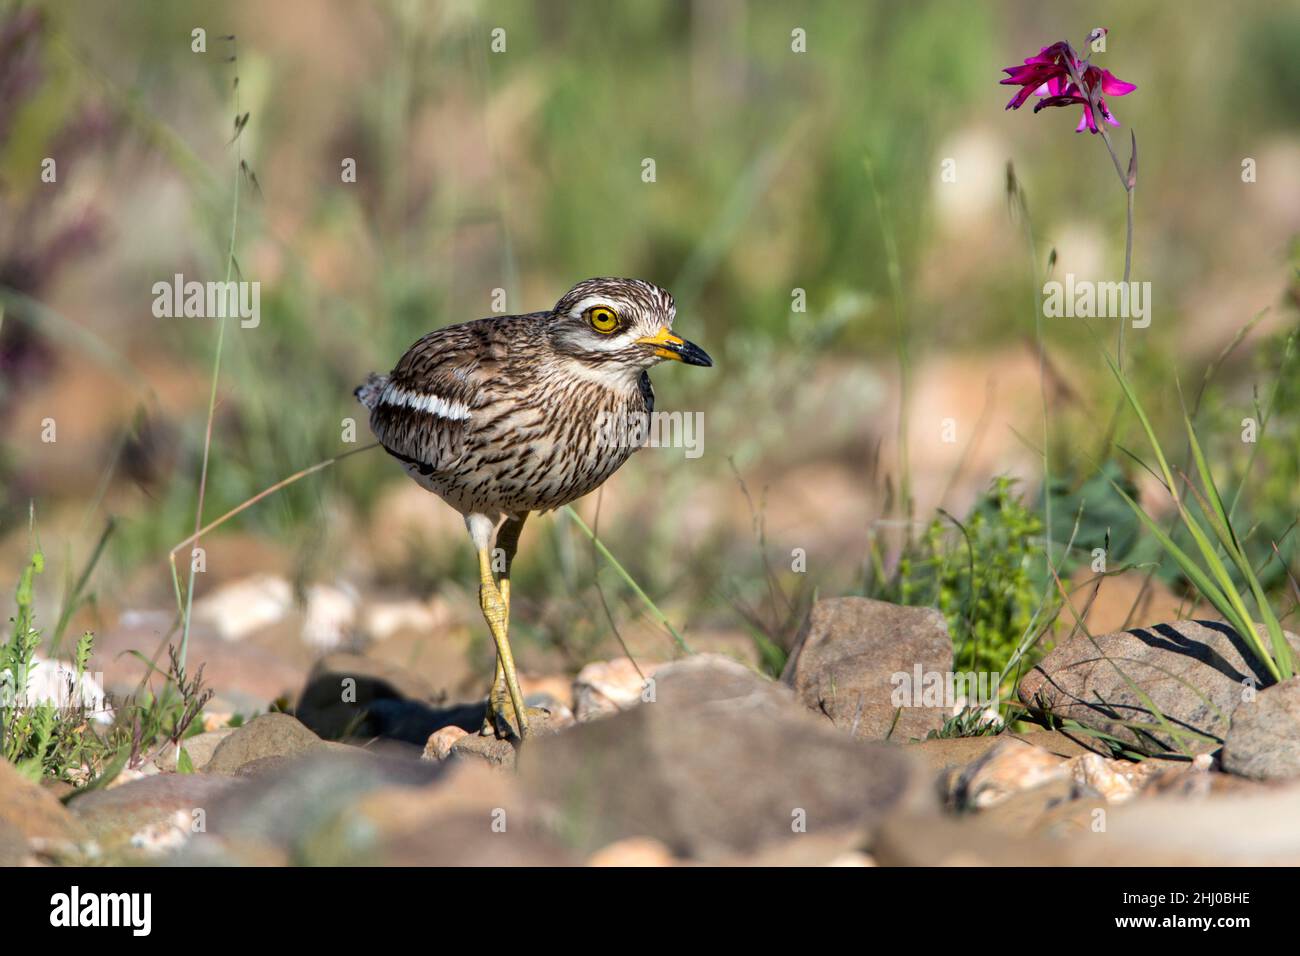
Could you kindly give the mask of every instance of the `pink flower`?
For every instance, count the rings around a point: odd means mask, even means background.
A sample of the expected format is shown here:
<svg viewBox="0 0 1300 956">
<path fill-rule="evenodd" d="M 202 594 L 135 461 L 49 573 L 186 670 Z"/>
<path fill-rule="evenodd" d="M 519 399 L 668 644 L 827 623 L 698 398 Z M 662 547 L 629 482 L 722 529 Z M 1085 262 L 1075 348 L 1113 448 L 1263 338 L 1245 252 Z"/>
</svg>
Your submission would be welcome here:
<svg viewBox="0 0 1300 956">
<path fill-rule="evenodd" d="M 1094 134 L 1098 131 L 1089 102 L 1095 101 L 1098 112 L 1106 123 L 1115 126 L 1120 125 L 1111 112 L 1103 96 L 1124 96 L 1136 89 L 1135 85 L 1118 79 L 1108 71 L 1088 64 L 1086 60 L 1081 60 L 1069 44 L 1063 41 L 1041 49 L 1038 55 L 1025 59 L 1024 65 L 1004 68 L 1008 76 L 999 82 L 1004 85 L 1014 85 L 1022 87 L 1007 104 L 1007 109 L 1018 109 L 1032 94 L 1042 97 L 1033 110 L 1078 104 L 1083 106 L 1083 114 L 1075 132 L 1087 129 Z M 1083 90 L 1073 81 L 1076 75 L 1082 82 Z"/>
</svg>

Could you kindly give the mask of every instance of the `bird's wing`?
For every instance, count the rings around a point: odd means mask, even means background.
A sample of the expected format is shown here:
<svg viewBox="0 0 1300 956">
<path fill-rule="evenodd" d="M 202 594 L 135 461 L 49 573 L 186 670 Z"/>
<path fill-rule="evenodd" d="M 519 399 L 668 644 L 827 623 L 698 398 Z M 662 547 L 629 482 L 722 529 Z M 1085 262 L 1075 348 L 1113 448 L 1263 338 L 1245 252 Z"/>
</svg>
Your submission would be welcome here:
<svg viewBox="0 0 1300 956">
<path fill-rule="evenodd" d="M 462 454 L 475 409 L 480 407 L 490 389 L 492 374 L 504 358 L 502 337 L 497 333 L 492 319 L 447 327 L 425 335 L 405 353 L 376 395 L 370 418 L 371 429 L 389 453 L 429 474 L 452 466 Z"/>
</svg>

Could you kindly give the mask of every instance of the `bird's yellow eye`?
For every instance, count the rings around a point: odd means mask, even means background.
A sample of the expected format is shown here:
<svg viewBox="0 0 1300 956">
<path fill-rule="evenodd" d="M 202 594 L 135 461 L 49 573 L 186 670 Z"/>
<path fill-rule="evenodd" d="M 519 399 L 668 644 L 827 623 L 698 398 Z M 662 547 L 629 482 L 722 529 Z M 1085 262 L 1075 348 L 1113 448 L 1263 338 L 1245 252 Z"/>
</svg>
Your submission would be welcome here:
<svg viewBox="0 0 1300 956">
<path fill-rule="evenodd" d="M 609 334 L 615 331 L 618 326 L 618 318 L 615 312 L 607 307 L 598 306 L 588 310 L 587 317 L 591 327 L 602 334 Z"/>
</svg>

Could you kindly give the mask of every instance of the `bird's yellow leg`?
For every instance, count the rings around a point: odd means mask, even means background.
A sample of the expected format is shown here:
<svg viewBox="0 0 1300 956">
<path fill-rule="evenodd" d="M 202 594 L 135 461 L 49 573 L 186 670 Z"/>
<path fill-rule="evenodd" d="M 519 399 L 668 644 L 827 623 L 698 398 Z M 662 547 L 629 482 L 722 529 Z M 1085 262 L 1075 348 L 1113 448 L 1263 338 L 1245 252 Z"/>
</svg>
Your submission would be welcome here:
<svg viewBox="0 0 1300 956">
<path fill-rule="evenodd" d="M 494 565 L 498 556 L 501 558 L 500 571 L 497 577 L 498 587 L 505 605 L 506 631 L 508 637 L 510 613 L 510 574 L 523 525 L 527 517 L 527 512 L 519 515 L 508 516 L 499 529 L 496 538 L 497 550 L 494 554 Z M 503 667 L 499 654 L 496 659 L 494 677 L 489 696 L 489 704 L 480 733 L 486 735 L 498 732 L 495 720 L 496 714 L 505 715 L 510 705 Z M 503 732 L 508 734 L 514 719 L 511 715 Z"/>
<path fill-rule="evenodd" d="M 497 649 L 497 672 L 503 677 L 511 708 L 518 725 L 516 730 L 522 740 L 528 733 L 527 713 L 518 683 L 512 652 L 507 637 L 508 613 L 508 604 L 493 577 L 491 551 L 486 548 L 479 550 L 480 576 L 480 603 L 483 615 L 492 633 Z M 489 720 L 497 709 L 497 683 L 494 679 L 493 692 L 489 699 Z"/>
<path fill-rule="evenodd" d="M 480 733 L 484 735 L 490 735 L 496 732 L 494 716 L 504 711 L 508 701 L 508 691 L 501 657 L 498 652 L 495 659 L 494 678 L 488 695 L 488 707 Z M 510 594 L 510 582 L 508 577 L 503 575 L 498 582 L 498 588 L 505 606 L 505 631 L 508 639 Z"/>
</svg>

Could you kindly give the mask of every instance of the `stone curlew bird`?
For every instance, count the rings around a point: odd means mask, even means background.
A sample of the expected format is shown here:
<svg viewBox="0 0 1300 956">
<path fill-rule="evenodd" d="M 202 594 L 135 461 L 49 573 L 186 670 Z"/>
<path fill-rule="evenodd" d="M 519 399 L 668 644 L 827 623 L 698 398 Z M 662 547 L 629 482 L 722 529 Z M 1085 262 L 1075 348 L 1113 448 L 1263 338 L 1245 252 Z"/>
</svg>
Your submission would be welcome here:
<svg viewBox="0 0 1300 956">
<path fill-rule="evenodd" d="M 389 374 L 372 374 L 354 394 L 370 411 L 370 428 L 390 455 L 402 462 L 409 475 L 462 514 L 480 562 L 480 607 L 496 644 L 497 660 L 482 733 L 523 739 L 528 732 L 528 715 L 519 687 L 508 635 L 511 565 L 527 514 L 557 508 L 590 493 L 608 479 L 639 445 L 644 425 L 655 404 L 648 370 L 665 359 L 709 367 L 712 361 L 701 348 L 671 333 L 675 303 L 668 291 L 637 279 L 593 278 L 574 285 L 550 311 L 486 318 L 436 330 L 416 341 Z"/>
</svg>

